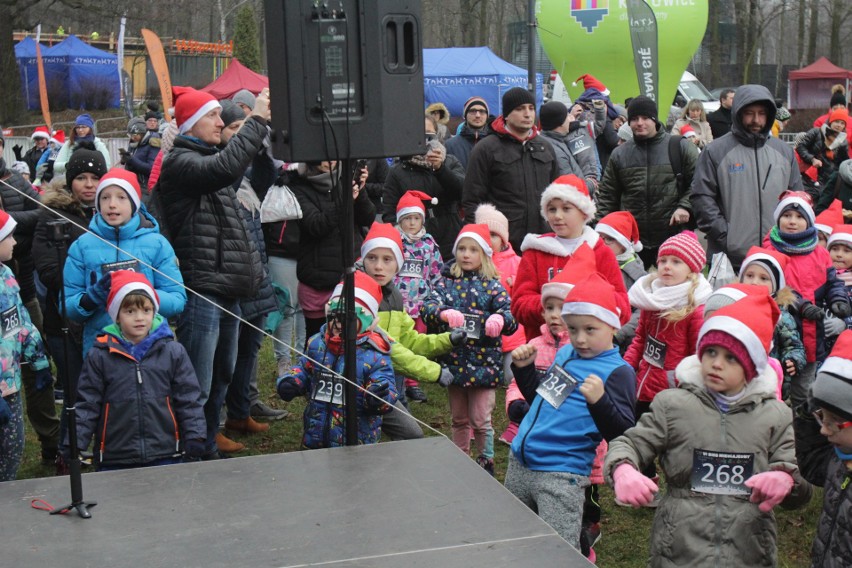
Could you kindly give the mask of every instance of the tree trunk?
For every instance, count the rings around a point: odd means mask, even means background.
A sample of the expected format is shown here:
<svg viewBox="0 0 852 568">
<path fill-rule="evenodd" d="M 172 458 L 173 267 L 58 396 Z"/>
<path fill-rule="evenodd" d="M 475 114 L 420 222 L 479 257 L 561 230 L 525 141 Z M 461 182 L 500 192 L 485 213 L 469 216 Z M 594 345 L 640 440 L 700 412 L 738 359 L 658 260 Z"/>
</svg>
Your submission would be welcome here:
<svg viewBox="0 0 852 568">
<path fill-rule="evenodd" d="M 799 0 L 798 5 L 798 22 L 797 45 L 798 50 L 797 55 L 798 66 L 800 67 L 804 66 L 806 57 L 805 34 L 806 26 L 805 22 L 807 14 L 808 5 L 805 0 Z"/>
<path fill-rule="evenodd" d="M 720 2 L 709 2 L 708 24 L 710 27 L 709 57 L 710 55 L 710 72 L 709 85 L 718 85 L 722 82 L 720 59 L 721 54 L 720 45 L 720 34 L 719 30 L 720 18 Z"/>
<path fill-rule="evenodd" d="M 4 78 L 0 83 L 0 124 L 7 125 L 13 125 L 19 123 L 24 109 L 22 102 L 20 76 L 14 52 L 13 29 L 13 7 L 4 2 L 0 2 L 0 69 L 9 70 L 4 73 Z"/>
<path fill-rule="evenodd" d="M 846 0 L 832 0 L 831 20 L 830 31 L 830 45 L 829 52 L 831 61 L 838 65 L 842 65 L 842 59 L 840 35 L 840 31 L 848 13 L 844 14 L 844 4 Z"/>
<path fill-rule="evenodd" d="M 818 5 L 812 5 L 810 15 L 810 22 L 808 44 L 807 57 L 805 63 L 810 64 L 815 60 L 817 39 L 818 35 L 818 26 L 819 12 Z"/>
<path fill-rule="evenodd" d="M 747 29 L 749 24 L 747 18 L 747 13 L 745 5 L 745 0 L 735 0 L 734 4 L 737 19 L 736 34 L 736 60 L 735 62 L 737 71 L 736 75 L 740 78 L 744 77 L 745 67 L 745 61 L 747 57 L 748 50 L 747 37 Z"/>
<path fill-rule="evenodd" d="M 461 35 L 461 46 L 468 47 L 473 46 L 475 42 L 474 34 L 475 32 L 473 13 L 474 0 L 460 0 L 460 15 L 459 20 Z"/>
</svg>

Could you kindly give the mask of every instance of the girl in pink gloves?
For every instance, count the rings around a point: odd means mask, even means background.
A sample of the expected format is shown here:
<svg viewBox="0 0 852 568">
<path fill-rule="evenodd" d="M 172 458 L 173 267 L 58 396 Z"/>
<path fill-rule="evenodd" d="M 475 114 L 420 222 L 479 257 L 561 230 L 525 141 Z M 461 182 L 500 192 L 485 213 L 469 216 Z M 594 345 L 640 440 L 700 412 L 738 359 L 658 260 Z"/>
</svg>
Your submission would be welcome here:
<svg viewBox="0 0 852 568">
<path fill-rule="evenodd" d="M 657 485 L 638 471 L 658 457 L 667 479 L 667 490 L 657 510 L 652 528 L 649 567 L 712 566 L 765 567 L 776 566 L 776 528 L 772 509 L 780 503 L 789 508 L 805 505 L 810 497 L 810 486 L 801 479 L 795 459 L 791 410 L 775 397 L 777 377 L 767 364 L 772 334 L 781 312 L 766 290 L 761 290 L 715 312 L 703 324 L 698 335 L 697 354 L 686 358 L 676 368 L 678 388 L 661 391 L 636 426 L 611 442 L 604 468 L 607 481 L 613 485 L 617 501 L 636 507 L 648 504 L 659 490 Z"/>
<path fill-rule="evenodd" d="M 491 424 L 491 415 L 495 406 L 495 388 L 504 382 L 501 335 L 511 335 L 518 327 L 510 311 L 510 297 L 500 282 L 498 271 L 492 261 L 493 250 L 488 226 L 483 224 L 469 224 L 461 229 L 452 248 L 456 260 L 444 266 L 440 277 L 434 283 L 430 297 L 424 302 L 421 312 L 431 334 L 449 329 L 464 328 L 468 339 L 438 360 L 455 376 L 448 389 L 452 421 L 453 442 L 466 453 L 470 450 L 470 429 L 473 429 L 478 463 L 493 476 L 494 470 L 493 430 Z"/>
</svg>

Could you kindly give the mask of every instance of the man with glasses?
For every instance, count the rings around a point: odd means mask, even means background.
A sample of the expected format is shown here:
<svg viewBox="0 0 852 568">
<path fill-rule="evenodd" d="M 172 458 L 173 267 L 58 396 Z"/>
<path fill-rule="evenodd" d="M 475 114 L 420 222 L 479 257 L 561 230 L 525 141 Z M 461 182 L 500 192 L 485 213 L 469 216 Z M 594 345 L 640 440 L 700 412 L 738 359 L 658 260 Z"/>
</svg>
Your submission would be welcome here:
<svg viewBox="0 0 852 568">
<path fill-rule="evenodd" d="M 476 143 L 490 133 L 489 124 L 494 118 L 490 116 L 488 105 L 483 98 L 474 96 L 468 99 L 464 106 L 464 121 L 457 135 L 449 139 L 445 143 L 447 154 L 455 156 L 466 170 L 469 157 Z"/>
<path fill-rule="evenodd" d="M 820 369 L 812 385 L 810 401 L 797 410 L 794 422 L 797 460 L 802 476 L 815 485 L 822 486 L 824 490 L 824 502 L 811 552 L 811 565 L 815 567 L 832 567 L 849 566 L 852 558 L 852 487 L 852 426 L 852 329 L 841 332 L 830 355 Z"/>
</svg>

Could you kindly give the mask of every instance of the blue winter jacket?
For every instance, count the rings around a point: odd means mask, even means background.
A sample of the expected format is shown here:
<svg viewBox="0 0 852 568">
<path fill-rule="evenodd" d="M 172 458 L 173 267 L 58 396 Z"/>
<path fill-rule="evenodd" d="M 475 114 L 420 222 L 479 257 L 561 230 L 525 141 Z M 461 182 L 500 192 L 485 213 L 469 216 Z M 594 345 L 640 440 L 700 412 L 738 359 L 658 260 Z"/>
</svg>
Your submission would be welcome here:
<svg viewBox="0 0 852 568">
<path fill-rule="evenodd" d="M 182 278 L 174 251 L 167 239 L 160 234 L 157 222 L 142 205 L 139 210 L 125 225 L 117 228 L 109 226 L 100 214 L 95 214 L 89 225 L 90 233 L 83 235 L 71 245 L 63 271 L 65 287 L 65 303 L 68 319 L 79 322 L 84 322 L 83 351 L 84 356 L 105 327 L 113 323 L 104 306 L 99 306 L 93 311 L 86 310 L 79 302 L 88 288 L 96 284 L 103 273 L 123 269 L 135 270 L 144 274 L 153 285 L 159 297 L 159 314 L 168 319 L 181 313 L 187 300 Z M 99 236 L 113 244 L 107 244 L 95 236 Z M 155 273 L 151 266 L 160 271 Z M 115 246 L 126 252 L 120 252 Z"/>
<path fill-rule="evenodd" d="M 308 340 L 307 357 L 301 356 L 297 364 L 277 381 L 278 393 L 282 392 L 281 383 L 292 383 L 308 400 L 303 416 L 303 446 L 311 449 L 345 446 L 345 426 L 344 421 L 345 407 L 341 402 L 345 385 L 342 379 L 329 374 L 328 370 L 316 365 L 315 361 L 342 376 L 344 369 L 344 353 L 337 355 L 329 351 L 325 338 L 327 328 L 324 324 L 320 331 Z M 379 403 L 374 398 L 358 390 L 356 400 L 358 416 L 358 444 L 378 443 L 382 421 L 381 414 L 388 413 L 398 398 L 390 355 L 391 341 L 381 330 L 359 336 L 356 342 L 356 384 L 368 390 L 373 383 L 386 383 L 388 387 L 385 403 L 377 407 L 370 400 Z"/>
<path fill-rule="evenodd" d="M 597 447 L 602 439 L 613 439 L 635 424 L 634 410 L 636 386 L 635 371 L 620 357 L 618 348 L 612 348 L 590 359 L 579 358 L 571 345 L 565 345 L 558 351 L 552 367 L 561 366 L 579 382 L 557 410 L 540 396 L 535 396 L 511 446 L 512 452 L 519 462 L 530 470 L 568 472 L 589 477 Z M 597 403 L 589 405 L 578 389 L 589 374 L 595 374 L 604 381 L 605 393 Z M 528 401 L 524 373 L 533 381 L 532 392 L 537 388 L 537 379 L 533 365 L 517 369 L 513 366 L 516 380 Z"/>
<path fill-rule="evenodd" d="M 122 338 L 117 325 L 108 326 L 88 354 L 79 379 L 77 408 L 78 424 L 78 447 L 85 449 L 94 434 L 95 442 L 93 454 L 98 465 L 137 465 L 179 455 L 186 439 L 203 440 L 206 436 L 206 424 L 199 399 L 200 390 L 193 366 L 184 347 L 176 341 L 168 323 L 156 315 L 150 335 L 139 344 L 133 345 Z"/>
</svg>

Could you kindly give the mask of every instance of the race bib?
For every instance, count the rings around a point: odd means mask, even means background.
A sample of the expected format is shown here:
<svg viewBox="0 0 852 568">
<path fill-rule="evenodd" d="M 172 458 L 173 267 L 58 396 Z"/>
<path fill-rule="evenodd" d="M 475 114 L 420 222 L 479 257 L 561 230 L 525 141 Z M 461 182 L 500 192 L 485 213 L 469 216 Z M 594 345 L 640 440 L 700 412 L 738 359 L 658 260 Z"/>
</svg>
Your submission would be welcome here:
<svg viewBox="0 0 852 568">
<path fill-rule="evenodd" d="M 316 401 L 334 404 L 340 406 L 345 406 L 344 399 L 344 381 L 328 371 L 324 370 L 317 370 L 317 378 L 313 381 L 311 398 Z"/>
<path fill-rule="evenodd" d="M 405 259 L 399 272 L 399 276 L 404 277 L 423 278 L 424 274 L 424 259 L 413 259 Z"/>
<path fill-rule="evenodd" d="M 135 272 L 139 272 L 139 262 L 136 260 L 127 260 L 125 261 L 120 261 L 109 263 L 105 263 L 101 265 L 101 273 L 105 274 L 120 270 L 126 270 Z"/>
<path fill-rule="evenodd" d="M 754 453 L 733 453 L 695 449 L 693 455 L 693 465 L 691 477 L 691 490 L 700 493 L 727 495 L 750 495 L 750 489 L 745 486 L 745 481 L 753 475 Z"/>
<path fill-rule="evenodd" d="M 559 408 L 564 401 L 576 387 L 579 381 L 563 368 L 555 364 L 550 367 L 544 379 L 537 388 L 536 393 L 555 408 Z"/>
<path fill-rule="evenodd" d="M 650 335 L 647 338 L 643 355 L 643 359 L 651 365 L 658 368 L 663 368 L 665 362 L 667 347 L 667 345 Z"/>
<path fill-rule="evenodd" d="M 481 315 L 477 314 L 464 314 L 464 324 L 463 328 L 467 334 L 467 339 L 478 339 L 481 337 L 482 327 Z"/>
<path fill-rule="evenodd" d="M 2 337 L 6 338 L 17 334 L 21 330 L 22 324 L 20 315 L 17 304 L 7 309 L 0 312 L 0 326 L 2 326 Z"/>
</svg>

